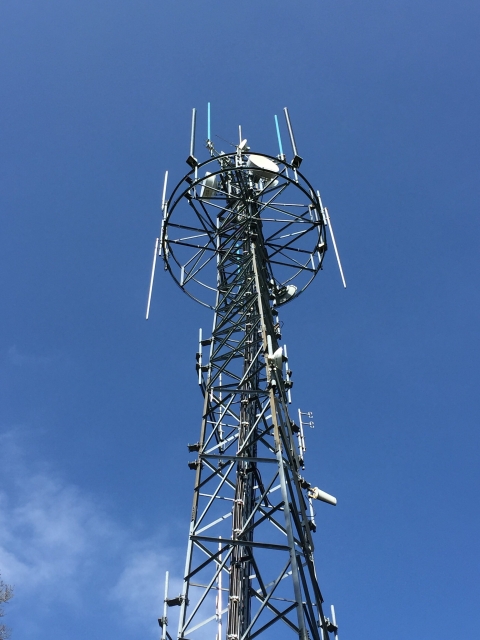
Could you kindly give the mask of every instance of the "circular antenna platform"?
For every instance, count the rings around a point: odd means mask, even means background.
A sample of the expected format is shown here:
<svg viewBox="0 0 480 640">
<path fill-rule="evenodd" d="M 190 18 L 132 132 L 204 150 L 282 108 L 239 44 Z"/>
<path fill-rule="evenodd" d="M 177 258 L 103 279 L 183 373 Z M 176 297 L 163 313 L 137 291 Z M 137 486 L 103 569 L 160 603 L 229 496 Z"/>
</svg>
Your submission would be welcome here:
<svg viewBox="0 0 480 640">
<path fill-rule="evenodd" d="M 321 268 L 326 246 L 324 220 L 321 204 L 310 183 L 290 164 L 269 155 L 238 152 L 218 155 L 193 168 L 175 188 L 166 205 L 162 236 L 160 242 L 165 265 L 179 286 L 191 297 L 207 307 L 214 308 L 217 294 L 219 265 L 225 252 L 245 252 L 247 239 L 261 233 L 265 264 L 269 274 L 270 295 L 276 305 L 284 304 L 302 293 Z"/>
</svg>

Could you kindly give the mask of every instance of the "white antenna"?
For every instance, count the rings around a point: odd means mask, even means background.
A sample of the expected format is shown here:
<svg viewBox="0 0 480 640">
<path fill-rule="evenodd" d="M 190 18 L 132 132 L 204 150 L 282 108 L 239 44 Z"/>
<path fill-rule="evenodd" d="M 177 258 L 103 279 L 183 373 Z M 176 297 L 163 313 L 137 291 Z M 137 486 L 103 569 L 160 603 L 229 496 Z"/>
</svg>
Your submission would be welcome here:
<svg viewBox="0 0 480 640">
<path fill-rule="evenodd" d="M 157 256 L 161 254 L 165 223 L 166 213 L 166 193 L 168 177 L 168 169 L 165 173 L 164 184 L 163 188 L 161 209 L 163 214 L 161 224 L 160 235 L 155 242 L 155 247 L 152 268 L 146 314 L 146 319 L 148 321 L 151 302 L 156 266 Z"/>
<path fill-rule="evenodd" d="M 317 195 L 320 203 L 322 215 L 323 215 L 324 223 L 329 229 L 338 265 L 344 288 L 346 288 L 346 283 L 338 250 L 331 221 L 327 208 L 323 206 L 320 195 L 320 191 L 317 191 Z"/>
<path fill-rule="evenodd" d="M 161 640 L 166 640 L 167 634 L 167 630 L 168 620 L 167 616 L 168 602 L 168 591 L 169 577 L 169 573 L 170 572 L 166 571 L 165 580 L 165 592 L 164 601 L 163 618 L 161 619 L 162 623 L 162 629 Z"/>
<path fill-rule="evenodd" d="M 268 356 L 271 358 L 273 358 L 273 352 L 272 339 L 270 335 L 267 335 L 267 340 Z"/>
<path fill-rule="evenodd" d="M 313 506 L 312 498 L 308 496 L 309 510 L 309 514 L 310 521 L 309 519 L 310 526 L 314 532 L 316 531 L 315 512 Z"/>
<path fill-rule="evenodd" d="M 289 367 L 288 360 L 287 347 L 288 346 L 284 345 L 284 351 L 286 366 L 286 380 L 287 396 L 289 404 L 293 403 L 292 402 L 291 392 L 291 388 L 293 384 L 291 380 L 291 376 L 292 372 Z"/>
<path fill-rule="evenodd" d="M 159 238 L 157 238 L 155 242 L 154 254 L 152 268 L 148 297 L 146 315 L 146 320 L 148 320 L 149 316 L 150 307 L 153 288 L 154 279 L 156 266 L 156 262 L 158 253 L 159 245 Z"/>
<path fill-rule="evenodd" d="M 300 457 L 302 468 L 304 468 L 305 453 L 306 449 L 304 434 L 303 428 L 302 413 L 300 409 L 298 409 L 299 423 L 299 431 L 297 434 L 299 449 Z"/>
<path fill-rule="evenodd" d="M 218 575 L 218 591 L 216 601 L 216 611 L 217 629 L 217 633 L 216 640 L 222 640 L 222 575 L 223 569 L 221 569 Z M 219 566 L 221 567 L 222 563 L 222 554 L 220 553 L 218 559 Z M 221 552 L 222 544 L 223 543 L 219 542 L 218 548 Z"/>
<path fill-rule="evenodd" d="M 289 115 L 288 108 L 284 107 L 284 112 L 292 148 L 294 156 L 291 163 L 295 171 L 299 167 L 302 162 L 302 158 L 298 154 L 295 140 L 291 123 Z"/>
<path fill-rule="evenodd" d="M 331 605 L 331 609 L 332 621 L 335 628 L 334 634 L 335 636 L 335 640 L 338 640 L 338 632 L 337 634 L 338 626 L 336 620 L 335 610 L 334 605 Z"/>
<path fill-rule="evenodd" d="M 198 165 L 198 161 L 195 157 L 195 143 L 196 121 L 196 110 L 197 109 L 193 108 L 192 113 L 191 135 L 190 144 L 190 153 L 186 161 L 193 169 Z"/>
<path fill-rule="evenodd" d="M 166 193 L 168 177 L 168 169 L 165 173 L 164 183 L 162 197 L 162 203 L 161 208 L 162 206 L 162 212 L 164 212 L 166 201 Z"/>
<path fill-rule="evenodd" d="M 202 383 L 202 350 L 203 352 L 202 345 L 202 341 L 203 337 L 202 333 L 202 328 L 200 328 L 199 331 L 199 350 L 197 355 L 198 377 L 198 383 L 201 387 Z"/>
</svg>

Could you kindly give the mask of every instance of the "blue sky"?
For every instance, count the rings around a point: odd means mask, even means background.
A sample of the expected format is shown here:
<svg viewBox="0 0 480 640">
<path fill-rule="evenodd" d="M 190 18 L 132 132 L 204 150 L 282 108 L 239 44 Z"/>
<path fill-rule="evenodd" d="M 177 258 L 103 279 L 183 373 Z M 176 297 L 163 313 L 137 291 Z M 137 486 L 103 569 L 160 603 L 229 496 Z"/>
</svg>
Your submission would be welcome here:
<svg viewBox="0 0 480 640">
<path fill-rule="evenodd" d="M 5 619 L 20 640 L 157 638 L 164 570 L 170 568 L 175 582 L 181 576 L 193 486 L 185 444 L 196 441 L 202 407 L 193 369 L 198 329 L 210 330 L 211 315 L 186 297 L 159 269 L 149 323 L 144 316 L 153 245 L 159 224 L 159 201 L 164 170 L 179 180 L 187 168 L 190 110 L 195 105 L 204 126 L 207 100 L 212 102 L 213 133 L 234 140 L 240 123 L 253 149 L 277 153 L 273 115 L 289 105 L 305 175 L 320 191 L 334 223 L 349 288 L 343 291 L 332 250 L 311 289 L 281 313 L 294 377 L 293 406 L 314 412 L 316 427 L 308 435 L 307 467 L 320 486 L 338 497 L 338 507 L 319 506 L 316 560 L 325 601 L 336 605 L 342 639 L 397 640 L 409 633 L 428 638 L 472 637 L 478 634 L 479 544 L 478 485 L 479 167 L 479 4 L 474 2 L 397 2 L 326 0 L 192 3 L 169 0 L 3 1 L 0 8 L 0 170 L 2 303 L 0 342 L 0 572 L 17 589 Z"/>
</svg>

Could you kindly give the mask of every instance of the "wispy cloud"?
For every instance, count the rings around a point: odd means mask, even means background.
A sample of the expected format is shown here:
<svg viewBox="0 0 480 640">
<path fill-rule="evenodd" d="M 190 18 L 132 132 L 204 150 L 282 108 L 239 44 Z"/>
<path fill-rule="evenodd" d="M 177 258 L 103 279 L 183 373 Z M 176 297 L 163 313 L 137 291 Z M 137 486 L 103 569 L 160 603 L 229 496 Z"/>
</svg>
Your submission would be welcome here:
<svg viewBox="0 0 480 640">
<path fill-rule="evenodd" d="M 17 367 L 26 366 L 44 366 L 48 365 L 58 358 L 58 356 L 52 355 L 43 355 L 22 353 L 18 349 L 16 345 L 12 345 L 7 351 L 7 362 Z"/>
<path fill-rule="evenodd" d="M 0 567 L 4 580 L 16 586 L 15 609 L 19 612 L 28 605 L 28 615 L 41 618 L 49 608 L 62 606 L 65 616 L 65 608 L 78 611 L 87 606 L 89 602 L 102 603 L 106 618 L 109 611 L 112 618 L 121 611 L 123 623 L 141 630 L 144 637 L 153 637 L 155 616 L 160 615 L 165 568 L 175 568 L 179 551 L 165 545 L 164 537 L 159 533 L 143 539 L 114 520 L 100 503 L 63 479 L 40 463 L 27 462 L 13 432 L 0 436 Z"/>
<path fill-rule="evenodd" d="M 155 550 L 162 547 L 159 540 L 160 544 L 153 549 L 149 542 L 138 545 L 136 549 L 132 549 L 116 584 L 110 593 L 111 600 L 122 605 L 123 612 L 130 623 L 135 623 L 139 617 L 147 620 L 153 609 L 161 616 L 161 603 L 163 599 L 165 568 L 173 568 L 171 553 L 167 549 L 164 554 Z M 180 593 L 180 581 L 171 579 L 169 588 L 171 593 Z"/>
</svg>

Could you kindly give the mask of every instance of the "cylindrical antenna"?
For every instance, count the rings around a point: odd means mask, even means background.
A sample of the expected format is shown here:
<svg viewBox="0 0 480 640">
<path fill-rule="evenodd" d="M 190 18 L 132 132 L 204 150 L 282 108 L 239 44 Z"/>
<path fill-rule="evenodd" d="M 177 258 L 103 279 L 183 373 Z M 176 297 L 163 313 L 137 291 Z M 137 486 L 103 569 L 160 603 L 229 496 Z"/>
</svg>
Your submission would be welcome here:
<svg viewBox="0 0 480 640">
<path fill-rule="evenodd" d="M 152 295 L 154 280 L 156 266 L 156 262 L 159 250 L 159 244 L 160 240 L 158 237 L 155 242 L 154 254 L 151 275 L 148 297 L 146 315 L 146 320 L 148 320 Z"/>
<path fill-rule="evenodd" d="M 324 214 L 330 233 L 339 269 L 343 284 L 344 288 L 346 288 L 346 283 L 337 246 L 331 221 L 329 215 L 328 210 L 325 206 L 323 210 Z"/>
<path fill-rule="evenodd" d="M 196 110 L 197 109 L 193 108 L 192 113 L 191 133 L 190 146 L 190 154 L 186 162 L 193 168 L 197 167 L 198 162 L 195 156 L 195 142 L 196 120 Z"/>
<path fill-rule="evenodd" d="M 167 213 L 167 202 L 166 197 L 168 178 L 168 169 L 165 173 L 163 189 L 162 196 L 161 210 L 163 215 L 161 223 L 160 234 L 160 239 L 159 251 L 161 254 L 164 237 L 165 229 L 165 224 Z"/>
<path fill-rule="evenodd" d="M 167 570 L 165 577 L 165 592 L 164 603 L 163 614 L 162 637 L 161 635 L 162 640 L 166 640 L 167 634 L 167 621 L 168 599 L 168 591 L 169 577 L 169 573 Z"/>
<path fill-rule="evenodd" d="M 305 458 L 306 447 L 304 433 L 303 428 L 302 413 L 300 409 L 298 409 L 299 425 L 299 431 L 297 435 L 299 444 L 299 448 L 303 462 L 304 462 Z"/>
<path fill-rule="evenodd" d="M 211 142 L 211 109 L 210 102 L 208 102 L 207 111 L 207 140 Z"/>
<path fill-rule="evenodd" d="M 289 133 L 290 138 L 293 152 L 294 156 L 291 163 L 294 168 L 298 168 L 302 162 L 302 158 L 298 155 L 294 136 L 287 107 L 285 107 L 284 110 L 287 126 Z"/>
<path fill-rule="evenodd" d="M 161 203 L 162 212 L 165 213 L 166 198 L 166 194 L 168 178 L 168 169 L 165 173 L 163 190 L 162 195 L 162 205 Z"/>
<path fill-rule="evenodd" d="M 267 342 L 268 356 L 271 358 L 273 358 L 273 352 L 272 339 L 270 335 L 267 335 Z"/>
<path fill-rule="evenodd" d="M 150 284 L 147 303 L 146 318 L 148 321 L 152 295 L 156 265 L 157 256 L 161 254 L 162 244 L 164 232 L 164 226 L 166 211 L 166 193 L 168 177 L 168 169 L 165 173 L 161 207 L 162 213 L 162 217 L 159 237 L 155 240 L 155 245 Z"/>
<path fill-rule="evenodd" d="M 333 625 L 336 627 L 335 634 L 335 640 L 338 640 L 338 632 L 337 634 L 338 626 L 336 620 L 335 610 L 334 605 L 331 605 L 331 612 Z"/>
<path fill-rule="evenodd" d="M 221 569 L 218 575 L 218 583 L 217 606 L 216 616 L 217 618 L 217 640 L 222 640 L 222 573 L 223 569 Z M 221 567 L 222 561 L 222 554 L 220 553 L 218 558 L 218 562 Z M 219 542 L 218 548 L 220 552 L 222 548 L 222 543 Z"/>
<path fill-rule="evenodd" d="M 240 124 L 238 128 L 239 130 L 239 145 L 241 145 L 242 141 L 242 128 Z"/>
<path fill-rule="evenodd" d="M 281 137 L 277 114 L 274 116 L 275 120 L 276 130 L 279 148 L 279 154 L 282 160 L 286 159 L 284 154 Z"/>
<path fill-rule="evenodd" d="M 317 530 L 316 529 L 315 516 L 315 512 L 313 506 L 312 498 L 308 497 L 309 509 L 311 526 L 313 526 L 313 531 Z"/>
<path fill-rule="evenodd" d="M 288 364 L 288 360 L 287 347 L 288 346 L 284 345 L 284 351 L 286 366 L 286 380 L 288 384 L 287 392 L 287 396 L 289 404 L 293 403 L 292 402 L 291 391 L 291 387 L 290 370 Z"/>
<path fill-rule="evenodd" d="M 202 345 L 202 341 L 203 337 L 202 333 L 202 328 L 200 328 L 199 331 L 199 341 L 198 362 L 197 364 L 198 368 L 198 383 L 201 387 L 202 381 L 202 350 L 203 352 Z"/>
</svg>

